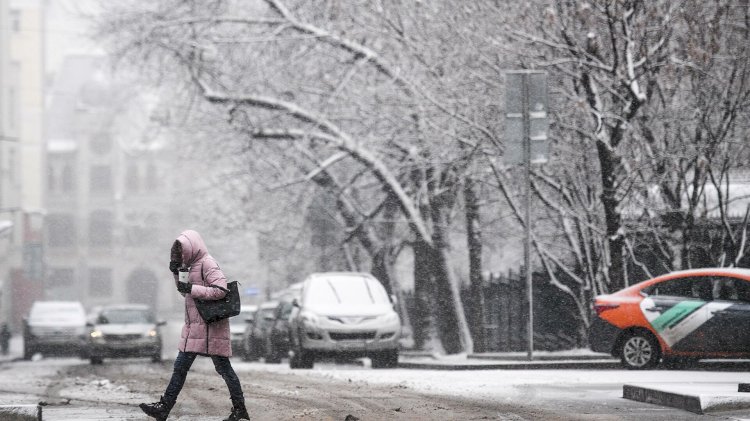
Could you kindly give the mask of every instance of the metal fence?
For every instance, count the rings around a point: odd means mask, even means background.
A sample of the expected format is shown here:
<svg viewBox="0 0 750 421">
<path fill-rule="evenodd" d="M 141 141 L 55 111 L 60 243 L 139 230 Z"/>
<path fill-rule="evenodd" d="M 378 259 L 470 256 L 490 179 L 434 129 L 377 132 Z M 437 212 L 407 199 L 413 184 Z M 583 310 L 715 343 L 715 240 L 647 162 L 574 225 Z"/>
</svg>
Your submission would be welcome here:
<svg viewBox="0 0 750 421">
<path fill-rule="evenodd" d="M 474 323 L 475 315 L 466 314 L 474 339 L 474 352 L 518 352 L 527 350 L 527 331 L 528 309 L 525 280 L 521 273 L 509 272 L 505 274 L 495 273 L 485 280 L 482 287 L 484 323 Z M 581 333 L 582 322 L 571 299 L 549 283 L 542 274 L 534 274 L 534 350 L 551 351 L 579 348 L 587 346 L 586 339 Z M 468 285 L 462 288 L 461 293 L 465 311 L 469 313 L 474 306 Z M 405 298 L 411 321 L 415 320 L 413 295 L 407 293 Z M 479 328 L 483 329 L 484 341 L 477 332 Z"/>
</svg>

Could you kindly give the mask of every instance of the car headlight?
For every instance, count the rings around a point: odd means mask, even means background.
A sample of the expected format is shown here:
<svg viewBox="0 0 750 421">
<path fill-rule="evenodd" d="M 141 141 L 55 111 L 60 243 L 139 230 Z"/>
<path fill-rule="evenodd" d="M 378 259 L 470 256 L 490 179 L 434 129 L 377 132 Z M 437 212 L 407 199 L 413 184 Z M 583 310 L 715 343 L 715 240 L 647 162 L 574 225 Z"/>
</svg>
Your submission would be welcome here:
<svg viewBox="0 0 750 421">
<path fill-rule="evenodd" d="M 303 312 L 300 314 L 300 318 L 302 322 L 305 326 L 313 327 L 317 327 L 319 324 L 319 318 L 315 313 L 309 312 Z"/>
<path fill-rule="evenodd" d="M 146 334 L 147 337 L 151 337 L 152 338 L 157 336 L 158 335 L 158 331 L 157 333 L 156 329 L 150 329 Z"/>
<path fill-rule="evenodd" d="M 400 323 L 399 319 L 398 314 L 394 312 L 391 312 L 381 316 L 380 315 L 380 319 L 382 322 L 392 324 L 390 323 L 396 324 Z"/>
<path fill-rule="evenodd" d="M 103 339 L 103 333 L 99 330 L 94 330 L 89 333 L 89 335 L 93 341 L 102 341 Z"/>
</svg>

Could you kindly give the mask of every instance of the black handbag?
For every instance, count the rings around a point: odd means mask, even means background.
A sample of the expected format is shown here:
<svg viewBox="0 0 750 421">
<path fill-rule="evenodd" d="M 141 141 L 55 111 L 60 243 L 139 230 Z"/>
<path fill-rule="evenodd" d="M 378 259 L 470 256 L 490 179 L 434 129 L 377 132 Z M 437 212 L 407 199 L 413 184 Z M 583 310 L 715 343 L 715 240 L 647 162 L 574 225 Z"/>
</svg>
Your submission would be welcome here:
<svg viewBox="0 0 750 421">
<path fill-rule="evenodd" d="M 227 283 L 227 289 L 216 285 L 208 285 L 212 287 L 226 291 L 225 297 L 217 300 L 205 300 L 195 299 L 197 309 L 201 317 L 206 323 L 210 323 L 238 315 L 240 312 L 241 304 L 237 281 L 232 281 Z M 201 266 L 201 275 L 203 280 L 203 272 Z"/>
</svg>

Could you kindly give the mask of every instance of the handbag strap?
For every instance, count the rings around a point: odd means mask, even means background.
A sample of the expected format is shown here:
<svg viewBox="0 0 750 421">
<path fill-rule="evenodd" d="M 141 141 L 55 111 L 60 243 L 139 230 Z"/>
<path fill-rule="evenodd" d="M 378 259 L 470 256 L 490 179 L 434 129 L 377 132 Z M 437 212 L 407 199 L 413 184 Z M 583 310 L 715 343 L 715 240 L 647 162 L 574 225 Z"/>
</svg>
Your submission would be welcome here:
<svg viewBox="0 0 750 421">
<path fill-rule="evenodd" d="M 229 293 L 230 291 L 229 289 L 216 285 L 210 284 L 205 286 L 217 288 L 225 292 L 225 293 Z M 201 274 L 202 280 L 204 284 L 206 283 L 205 280 L 203 270 L 203 262 L 201 262 Z"/>
</svg>

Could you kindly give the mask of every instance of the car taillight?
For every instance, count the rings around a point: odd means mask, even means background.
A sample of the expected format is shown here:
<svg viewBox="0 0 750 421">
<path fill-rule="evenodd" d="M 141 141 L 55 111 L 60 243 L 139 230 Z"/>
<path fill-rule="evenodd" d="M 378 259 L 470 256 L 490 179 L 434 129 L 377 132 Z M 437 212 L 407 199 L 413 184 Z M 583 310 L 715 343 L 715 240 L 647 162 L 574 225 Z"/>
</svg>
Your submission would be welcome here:
<svg viewBox="0 0 750 421">
<path fill-rule="evenodd" d="M 597 314 L 597 315 L 601 315 L 604 311 L 614 309 L 620 306 L 616 303 L 595 303 L 593 307 Z"/>
</svg>

